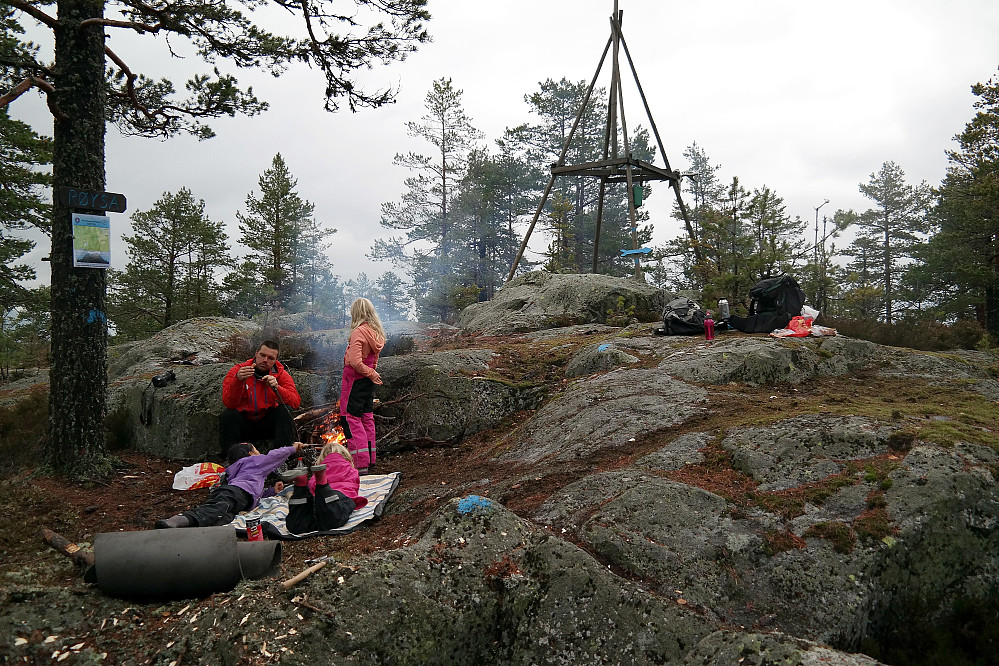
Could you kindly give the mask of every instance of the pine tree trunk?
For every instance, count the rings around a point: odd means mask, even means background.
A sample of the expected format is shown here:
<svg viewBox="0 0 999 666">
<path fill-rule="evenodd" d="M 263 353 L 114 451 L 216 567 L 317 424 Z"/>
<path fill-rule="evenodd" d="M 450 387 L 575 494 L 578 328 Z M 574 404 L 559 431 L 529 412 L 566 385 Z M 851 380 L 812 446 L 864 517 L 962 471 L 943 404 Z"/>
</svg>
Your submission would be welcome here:
<svg viewBox="0 0 999 666">
<path fill-rule="evenodd" d="M 76 478 L 96 477 L 109 470 L 105 432 L 107 369 L 106 271 L 102 269 L 73 268 L 72 212 L 100 212 L 96 211 L 73 211 L 56 200 L 53 209 L 51 261 L 51 319 L 52 343 L 48 459 L 57 472 Z M 84 19 L 103 17 L 104 0 L 59 0 L 55 48 L 57 67 L 55 74 L 56 102 L 66 118 L 55 120 L 53 169 L 54 187 L 67 186 L 98 191 L 105 190 L 104 157 L 105 117 L 104 62 L 104 31 L 100 25 L 80 30 L 79 23 Z"/>
</svg>

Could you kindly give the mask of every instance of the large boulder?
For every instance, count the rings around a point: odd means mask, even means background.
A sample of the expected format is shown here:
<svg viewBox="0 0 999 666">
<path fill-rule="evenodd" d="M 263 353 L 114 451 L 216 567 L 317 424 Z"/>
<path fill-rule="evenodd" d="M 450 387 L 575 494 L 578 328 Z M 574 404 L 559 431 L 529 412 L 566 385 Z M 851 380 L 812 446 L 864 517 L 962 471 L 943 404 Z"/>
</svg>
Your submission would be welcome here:
<svg viewBox="0 0 999 666">
<path fill-rule="evenodd" d="M 172 368 L 176 379 L 161 387 L 156 386 L 145 376 L 118 379 L 108 386 L 108 407 L 110 436 L 117 445 L 126 446 L 167 458 L 202 460 L 218 457 L 218 420 L 224 408 L 221 399 L 222 380 L 232 365 L 225 363 L 196 366 L 176 366 Z M 304 407 L 312 406 L 317 400 L 321 402 L 328 383 L 326 376 L 300 371 L 291 371 Z"/>
<path fill-rule="evenodd" d="M 735 382 L 756 385 L 784 383 L 797 384 L 815 377 L 838 375 L 861 368 L 869 363 L 877 348 L 873 343 L 845 338 L 778 339 L 769 337 L 731 337 L 675 351 L 662 361 L 659 367 L 679 379 L 706 384 L 724 384 Z"/>
<path fill-rule="evenodd" d="M 548 391 L 547 387 L 530 384 L 523 385 L 506 382 L 484 376 L 495 353 L 489 349 L 416 353 L 380 360 L 378 370 L 385 384 L 378 389 L 379 400 L 390 404 L 378 410 L 379 420 L 383 419 L 393 438 L 405 440 L 428 439 L 438 441 L 457 440 L 494 426 L 514 412 L 538 407 Z"/>
<path fill-rule="evenodd" d="M 372 555 L 358 565 L 316 580 L 309 592 L 310 601 L 330 611 L 321 621 L 309 623 L 304 641 L 296 648 L 297 663 L 326 663 L 332 658 L 339 664 L 535 664 L 676 663 L 699 638 L 710 632 L 712 623 L 694 610 L 645 592 L 639 585 L 623 581 L 581 549 L 525 521 L 492 500 L 473 496 L 449 502 L 429 521 L 415 545 Z"/>
<path fill-rule="evenodd" d="M 661 290 L 632 278 L 620 278 L 596 274 L 560 274 L 537 271 L 517 277 L 503 286 L 490 301 L 474 304 L 462 311 L 457 326 L 463 330 L 493 335 L 498 335 L 595 322 L 606 323 L 609 317 L 651 322 L 661 316 L 664 296 Z"/>
<path fill-rule="evenodd" d="M 197 365 L 210 365 L 224 360 L 232 347 L 239 346 L 260 332 L 261 327 L 253 322 L 219 317 L 202 317 L 179 322 L 156 333 L 148 339 L 109 347 L 109 381 L 139 375 L 161 372 L 164 367 L 174 364 Z"/>
</svg>

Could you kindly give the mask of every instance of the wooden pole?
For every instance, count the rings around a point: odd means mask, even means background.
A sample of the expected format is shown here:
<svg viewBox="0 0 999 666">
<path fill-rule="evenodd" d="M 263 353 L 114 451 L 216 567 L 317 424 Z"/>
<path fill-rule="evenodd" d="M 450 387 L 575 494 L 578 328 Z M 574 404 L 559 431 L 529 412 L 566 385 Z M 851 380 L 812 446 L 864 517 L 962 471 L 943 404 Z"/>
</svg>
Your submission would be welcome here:
<svg viewBox="0 0 999 666">
<path fill-rule="evenodd" d="M 601 178 L 600 185 L 594 242 L 592 273 L 596 274 L 598 271 L 598 266 L 599 244 L 606 187 L 606 180 Z"/>
<path fill-rule="evenodd" d="M 620 39 L 640 96 L 656 140 L 666 170 L 672 171 L 662 140 L 650 108 L 625 39 L 622 32 Z M 702 260 L 698 241 L 695 235 L 689 215 L 681 195 L 681 184 L 679 178 L 670 180 L 670 184 L 674 191 L 692 247 L 697 265 L 702 265 Z"/>
<path fill-rule="evenodd" d="M 620 81 L 619 58 L 619 48 L 621 33 L 621 16 L 619 12 L 615 20 L 612 20 L 612 29 L 614 36 L 613 76 L 617 84 L 618 102 L 620 106 L 620 113 L 626 163 L 625 168 L 627 188 L 627 197 L 632 240 L 634 250 L 638 250 L 637 229 L 637 218 L 633 194 L 633 172 L 631 162 L 632 157 L 628 133 L 626 117 L 624 110 L 623 90 Z M 635 265 L 635 279 L 644 281 L 644 276 L 641 270 L 640 263 L 637 259 Z"/>
<path fill-rule="evenodd" d="M 575 132 L 590 98 L 612 42 L 612 38 L 609 38 L 600 58 L 594 75 L 591 80 L 588 90 L 574 120 L 573 125 L 564 143 L 558 160 L 554 166 L 562 166 Z M 538 220 L 553 186 L 555 177 L 553 173 L 546 188 L 539 205 L 507 277 L 507 283 L 512 279 L 527 246 L 531 234 Z"/>
</svg>

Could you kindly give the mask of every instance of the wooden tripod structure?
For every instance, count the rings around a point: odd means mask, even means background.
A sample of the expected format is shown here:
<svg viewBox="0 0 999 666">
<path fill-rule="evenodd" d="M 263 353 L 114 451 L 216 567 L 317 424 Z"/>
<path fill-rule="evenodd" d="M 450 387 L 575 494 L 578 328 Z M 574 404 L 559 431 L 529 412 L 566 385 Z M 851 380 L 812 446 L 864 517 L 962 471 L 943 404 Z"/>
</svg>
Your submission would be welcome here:
<svg viewBox="0 0 999 666">
<path fill-rule="evenodd" d="M 614 0 L 614 14 L 610 18 L 611 34 L 601 56 L 595 73 L 563 146 L 558 161 L 552 165 L 550 178 L 506 280 L 511 280 L 526 249 L 528 242 L 558 176 L 580 175 L 600 178 L 600 185 L 594 242 L 593 273 L 597 273 L 600 235 L 607 183 L 627 183 L 633 252 L 638 250 L 637 226 L 634 185 L 650 181 L 668 181 L 673 189 L 690 238 L 694 240 L 694 232 L 685 206 L 681 197 L 681 174 L 671 170 L 662 142 L 621 29 L 623 14 Z M 589 102 L 607 55 L 612 50 L 612 72 L 602 160 L 573 165 L 565 165 L 565 159 L 584 112 Z M 631 152 L 621 84 L 620 53 L 622 48 L 628 62 L 665 166 L 661 167 L 634 158 Z M 620 154 L 618 142 L 618 122 L 619 118 L 623 139 L 623 155 Z M 635 278 L 645 280 L 636 259 Z M 699 249 L 694 242 L 695 259 L 699 265 L 701 261 Z"/>
</svg>

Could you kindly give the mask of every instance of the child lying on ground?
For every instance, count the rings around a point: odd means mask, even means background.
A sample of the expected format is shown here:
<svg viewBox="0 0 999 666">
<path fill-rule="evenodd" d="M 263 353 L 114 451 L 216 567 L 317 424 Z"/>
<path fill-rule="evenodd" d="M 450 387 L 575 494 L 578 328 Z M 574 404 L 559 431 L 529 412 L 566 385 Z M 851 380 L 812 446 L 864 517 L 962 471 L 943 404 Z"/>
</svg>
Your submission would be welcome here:
<svg viewBox="0 0 999 666">
<path fill-rule="evenodd" d="M 264 491 L 265 477 L 279 467 L 291 455 L 304 448 L 304 444 L 297 442 L 292 446 L 282 447 L 261 455 L 252 444 L 242 443 L 233 445 L 227 453 L 227 466 L 225 472 L 225 483 L 212 489 L 207 501 L 200 506 L 169 518 L 155 521 L 155 528 L 203 527 L 226 524 L 232 521 L 238 513 L 251 509 L 256 506 Z"/>
<path fill-rule="evenodd" d="M 341 527 L 348 521 L 353 510 L 365 506 L 368 502 L 367 498 L 359 495 L 359 473 L 354 467 L 351 455 L 343 445 L 329 442 L 321 449 L 318 458 L 322 463 L 308 468 L 293 469 L 281 474 L 282 480 L 294 482 L 294 490 L 289 503 L 289 511 L 286 521 L 287 529 L 294 534 L 302 534 L 315 531 L 326 531 Z M 313 472 L 313 478 L 307 478 L 306 472 Z"/>
</svg>

